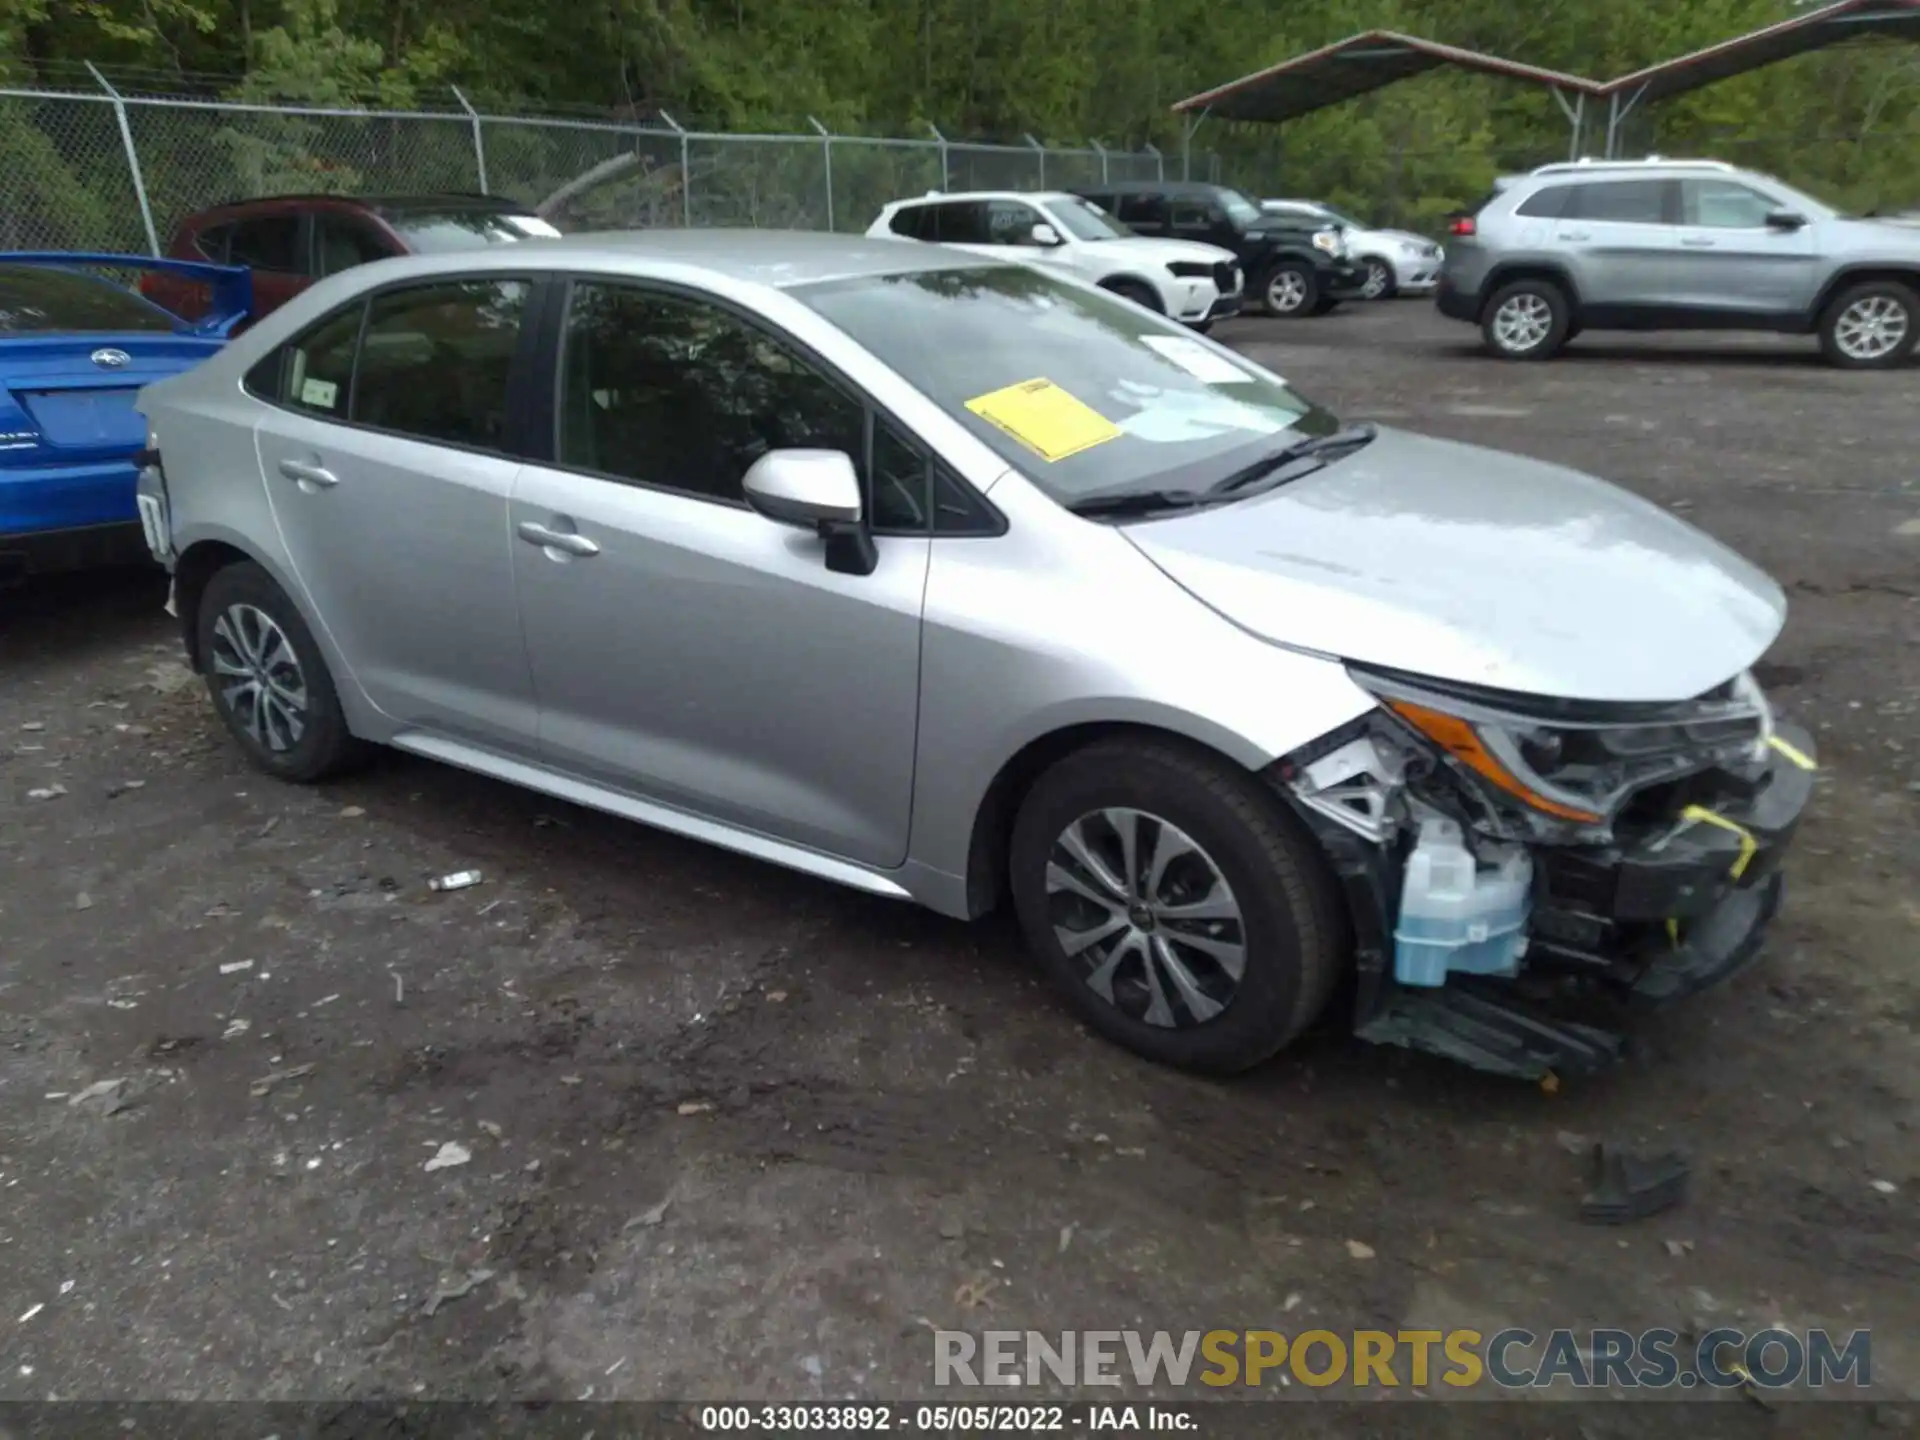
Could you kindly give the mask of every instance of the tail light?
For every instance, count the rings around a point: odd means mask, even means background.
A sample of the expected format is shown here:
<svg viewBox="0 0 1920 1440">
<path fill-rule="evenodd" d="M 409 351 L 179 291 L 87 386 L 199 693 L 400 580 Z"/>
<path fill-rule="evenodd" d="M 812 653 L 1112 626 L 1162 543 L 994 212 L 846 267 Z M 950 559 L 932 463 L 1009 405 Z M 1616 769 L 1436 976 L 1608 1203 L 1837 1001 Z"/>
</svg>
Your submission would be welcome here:
<svg viewBox="0 0 1920 1440">
<path fill-rule="evenodd" d="M 1453 217 L 1449 229 L 1449 233 L 1455 236 L 1473 236 L 1476 232 L 1476 223 L 1474 217 L 1466 215 Z"/>
</svg>

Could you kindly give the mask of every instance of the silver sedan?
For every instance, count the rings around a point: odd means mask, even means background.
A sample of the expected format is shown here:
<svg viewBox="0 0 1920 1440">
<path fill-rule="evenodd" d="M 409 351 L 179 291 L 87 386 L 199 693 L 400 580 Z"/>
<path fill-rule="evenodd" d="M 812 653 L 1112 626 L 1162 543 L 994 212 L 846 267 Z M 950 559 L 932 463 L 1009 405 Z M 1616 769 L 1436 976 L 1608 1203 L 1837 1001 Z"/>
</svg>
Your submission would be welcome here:
<svg viewBox="0 0 1920 1440">
<path fill-rule="evenodd" d="M 364 265 L 322 281 L 196 370 L 142 392 L 151 431 L 139 498 L 149 544 L 168 567 L 188 653 L 233 739 L 257 767 L 293 783 L 318 780 L 388 744 L 864 890 L 971 919 L 1010 897 L 1036 957 L 1093 1026 L 1155 1060 L 1221 1070 L 1252 1065 L 1294 1038 L 1344 985 L 1355 1030 L 1519 1075 L 1606 1056 L 1604 1032 L 1531 1011 L 1522 975 L 1646 997 L 1695 989 L 1746 959 L 1772 914 L 1811 742 L 1774 720 L 1746 671 L 1782 626 L 1784 599 L 1765 575 L 1673 517 L 1601 482 L 1524 459 L 1341 421 L 1263 367 L 1076 279 L 907 240 L 725 231 L 591 236 Z"/>
</svg>

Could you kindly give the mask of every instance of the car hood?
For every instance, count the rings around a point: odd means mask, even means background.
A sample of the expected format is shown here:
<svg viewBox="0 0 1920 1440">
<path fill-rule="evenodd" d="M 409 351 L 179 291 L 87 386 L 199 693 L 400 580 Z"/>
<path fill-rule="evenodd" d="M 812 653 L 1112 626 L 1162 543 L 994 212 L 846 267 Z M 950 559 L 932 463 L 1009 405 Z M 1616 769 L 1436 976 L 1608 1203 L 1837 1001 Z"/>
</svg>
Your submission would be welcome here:
<svg viewBox="0 0 1920 1440">
<path fill-rule="evenodd" d="M 1565 699 L 1652 701 L 1692 698 L 1727 680 L 1762 656 L 1785 622 L 1786 599 L 1772 579 L 1723 545 L 1652 504 L 1595 477 L 1532 459 L 1382 428 L 1373 442 L 1345 458 L 1247 500 L 1124 527 L 1123 533 L 1173 580 L 1236 624 L 1271 642 L 1440 679 Z"/>
<path fill-rule="evenodd" d="M 1190 261 L 1209 265 L 1237 261 L 1237 256 L 1232 252 L 1219 247 L 1199 242 L 1147 237 L 1131 237 L 1087 242 L 1103 250 L 1112 248 L 1154 263 L 1167 263 L 1175 261 Z"/>
</svg>

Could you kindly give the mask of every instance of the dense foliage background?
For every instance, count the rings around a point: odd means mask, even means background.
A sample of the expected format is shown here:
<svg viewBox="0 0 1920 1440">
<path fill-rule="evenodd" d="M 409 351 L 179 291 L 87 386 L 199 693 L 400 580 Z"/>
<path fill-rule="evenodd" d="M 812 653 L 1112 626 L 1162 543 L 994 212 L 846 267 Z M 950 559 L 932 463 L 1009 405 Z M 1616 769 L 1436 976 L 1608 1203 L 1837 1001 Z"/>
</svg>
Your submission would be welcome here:
<svg viewBox="0 0 1920 1440">
<path fill-rule="evenodd" d="M 91 60 L 129 89 L 447 108 L 451 83 L 493 109 L 565 109 L 639 118 L 662 108 L 689 126 L 750 131 L 803 129 L 806 115 L 847 133 L 924 135 L 930 121 L 952 138 L 1019 137 L 1126 145 L 1150 139 L 1178 158 L 1184 129 L 1170 102 L 1283 57 L 1369 27 L 1394 28 L 1590 76 L 1608 77 L 1794 14 L 1789 0 L 1138 0 L 493 0 L 0 0 L 0 70 L 12 84 L 90 84 L 81 63 Z M 1220 156 L 1221 177 L 1265 193 L 1318 194 L 1404 222 L 1424 223 L 1481 192 L 1495 173 L 1567 154 L 1568 125 L 1550 96 L 1512 83 L 1440 73 L 1280 128 L 1206 123 L 1191 143 Z M 1716 155 L 1772 169 L 1815 190 L 1864 207 L 1920 202 L 1920 48 L 1889 43 L 1804 58 L 1661 105 L 1635 121 L 1630 148 Z"/>
</svg>

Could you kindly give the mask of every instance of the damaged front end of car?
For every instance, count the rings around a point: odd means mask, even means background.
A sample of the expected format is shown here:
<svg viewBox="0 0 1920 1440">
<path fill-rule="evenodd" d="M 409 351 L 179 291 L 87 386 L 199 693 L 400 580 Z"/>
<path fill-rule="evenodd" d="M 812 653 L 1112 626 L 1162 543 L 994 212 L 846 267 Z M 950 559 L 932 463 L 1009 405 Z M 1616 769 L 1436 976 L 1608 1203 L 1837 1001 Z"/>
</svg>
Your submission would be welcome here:
<svg viewBox="0 0 1920 1440">
<path fill-rule="evenodd" d="M 1596 1071 L 1619 1057 L 1632 1010 L 1688 996 L 1733 974 L 1753 958 L 1782 898 L 1780 863 L 1812 790 L 1815 752 L 1806 731 L 1777 721 L 1749 672 L 1700 697 L 1675 704 L 1561 702 L 1354 666 L 1353 679 L 1381 702 L 1376 710 L 1276 765 L 1272 778 L 1321 840 L 1347 895 L 1357 950 L 1354 1029 L 1362 1038 L 1436 1053 L 1480 1069 L 1527 1080 Z"/>
</svg>

